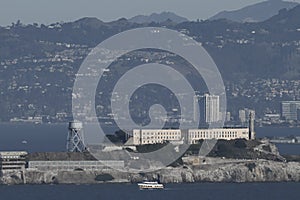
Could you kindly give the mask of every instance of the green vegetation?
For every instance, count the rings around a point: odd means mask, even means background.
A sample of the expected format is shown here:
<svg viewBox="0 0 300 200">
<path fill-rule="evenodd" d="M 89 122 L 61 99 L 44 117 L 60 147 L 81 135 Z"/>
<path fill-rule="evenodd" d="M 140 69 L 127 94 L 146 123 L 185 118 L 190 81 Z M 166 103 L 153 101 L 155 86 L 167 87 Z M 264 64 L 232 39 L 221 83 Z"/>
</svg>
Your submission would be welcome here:
<svg viewBox="0 0 300 200">
<path fill-rule="evenodd" d="M 209 156 L 216 157 L 221 157 L 239 159 L 253 159 L 262 158 L 262 155 L 258 152 L 254 151 L 254 147 L 260 144 L 260 142 L 256 141 L 249 141 L 241 139 L 237 139 L 235 140 L 228 141 L 224 140 L 219 140 L 213 149 L 209 154 Z"/>
<path fill-rule="evenodd" d="M 223 140 L 219 140 L 208 155 L 210 157 L 222 157 L 236 159 L 262 159 L 273 160 L 277 160 L 276 156 L 271 154 L 267 154 L 257 151 L 254 150 L 254 146 L 255 147 L 261 144 L 258 140 L 249 140 L 249 141 L 242 139 L 238 139 L 234 140 L 229 140 L 231 141 Z M 201 147 L 203 143 L 202 139 L 198 144 L 194 144 L 190 146 L 186 153 L 186 155 L 198 155 Z M 264 149 L 269 151 L 270 153 L 270 147 L 265 145 Z"/>
<path fill-rule="evenodd" d="M 247 166 L 248 168 L 252 173 L 254 169 L 255 169 L 256 165 L 255 163 L 254 163 L 249 163 L 245 164 L 246 168 Z"/>
<path fill-rule="evenodd" d="M 114 177 L 112 175 L 108 174 L 99 174 L 101 175 L 97 175 L 95 178 L 96 181 L 103 181 L 104 182 L 114 180 Z"/>
<path fill-rule="evenodd" d="M 137 146 L 137 151 L 140 153 L 147 153 L 156 151 L 166 146 L 169 143 L 164 143 L 162 144 L 150 144 Z"/>
<path fill-rule="evenodd" d="M 53 161 L 70 160 L 76 161 L 83 160 L 97 160 L 88 152 L 81 153 L 79 152 L 37 152 L 35 153 L 31 153 L 27 155 L 26 160 L 27 161 Z"/>
<path fill-rule="evenodd" d="M 183 165 L 183 161 L 181 157 L 179 158 L 175 161 L 169 165 L 168 166 L 174 167 L 178 167 Z"/>
<path fill-rule="evenodd" d="M 106 136 L 112 143 L 117 144 L 124 144 L 126 141 L 126 133 L 124 131 L 120 130 L 116 131 L 114 135 L 106 135 Z"/>
<path fill-rule="evenodd" d="M 262 148 L 264 151 L 271 152 L 272 151 L 270 147 L 271 146 L 262 146 Z"/>
</svg>

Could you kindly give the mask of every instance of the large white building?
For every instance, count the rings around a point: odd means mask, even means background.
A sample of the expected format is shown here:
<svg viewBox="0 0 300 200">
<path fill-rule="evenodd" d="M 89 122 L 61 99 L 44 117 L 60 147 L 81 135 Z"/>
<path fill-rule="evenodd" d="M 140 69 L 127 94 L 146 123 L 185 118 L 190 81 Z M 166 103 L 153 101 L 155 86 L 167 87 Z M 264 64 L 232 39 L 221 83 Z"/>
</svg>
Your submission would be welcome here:
<svg viewBox="0 0 300 200">
<path fill-rule="evenodd" d="M 244 139 L 249 140 L 250 138 L 254 140 L 254 137 L 251 138 L 249 131 L 249 128 L 220 128 L 218 129 L 190 129 L 186 131 L 180 130 L 171 130 L 149 129 L 137 129 L 133 130 L 133 145 L 157 144 L 167 142 L 174 142 L 183 141 L 189 144 L 194 144 L 203 139 L 214 139 L 221 140 L 219 139 L 227 140 L 240 139 Z"/>
<path fill-rule="evenodd" d="M 155 144 L 163 143 L 167 141 L 178 141 L 182 140 L 182 134 L 181 130 L 163 129 L 134 129 L 133 132 L 133 144 L 136 145 Z"/>
<path fill-rule="evenodd" d="M 188 130 L 187 141 L 188 144 L 194 144 L 198 142 L 199 140 L 212 139 L 220 140 L 221 139 L 225 140 L 244 139 L 249 140 L 249 128 L 221 128 L 219 129 L 192 129 Z"/>
</svg>

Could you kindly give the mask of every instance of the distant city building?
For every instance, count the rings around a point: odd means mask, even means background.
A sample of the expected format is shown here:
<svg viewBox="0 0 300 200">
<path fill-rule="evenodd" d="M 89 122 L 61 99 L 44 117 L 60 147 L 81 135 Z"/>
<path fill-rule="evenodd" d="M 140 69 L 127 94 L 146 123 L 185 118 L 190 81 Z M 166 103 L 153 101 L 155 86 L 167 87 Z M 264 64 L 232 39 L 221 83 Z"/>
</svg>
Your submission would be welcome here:
<svg viewBox="0 0 300 200">
<path fill-rule="evenodd" d="M 199 102 L 198 101 L 199 96 L 197 95 L 194 96 L 193 107 L 193 121 L 196 122 L 199 120 L 200 116 Z"/>
<path fill-rule="evenodd" d="M 58 120 L 63 120 L 67 118 L 68 116 L 69 115 L 65 112 L 58 112 L 57 114 L 56 112 L 55 118 Z"/>
<path fill-rule="evenodd" d="M 14 122 L 29 123 L 34 123 L 38 124 L 42 123 L 42 117 L 40 116 L 37 116 L 33 117 L 29 117 L 25 119 L 21 118 L 14 118 L 10 119 L 10 122 Z"/>
<path fill-rule="evenodd" d="M 245 110 L 239 110 L 239 120 L 241 123 L 245 123 L 246 121 L 246 114 Z"/>
<path fill-rule="evenodd" d="M 231 113 L 230 112 L 226 112 L 226 116 L 225 121 L 227 122 L 231 121 Z"/>
<path fill-rule="evenodd" d="M 268 114 L 265 114 L 263 118 L 263 121 L 261 121 L 265 124 L 270 124 L 268 125 L 272 124 L 276 124 L 281 123 L 281 119 L 280 121 L 281 116 L 280 114 L 272 113 Z"/>
<path fill-rule="evenodd" d="M 300 118 L 299 113 L 300 115 L 299 109 L 300 111 L 300 101 L 283 101 L 281 104 L 281 114 L 282 118 L 286 119 L 287 120 L 299 120 Z"/>
<path fill-rule="evenodd" d="M 194 97 L 194 122 L 200 115 L 200 121 L 203 123 L 208 123 L 208 124 L 217 122 L 221 120 L 220 111 L 220 101 L 219 96 L 215 95 L 212 95 L 206 94 L 202 96 L 198 96 L 198 95 Z M 198 104 L 200 108 L 198 110 L 197 108 Z"/>
<path fill-rule="evenodd" d="M 264 118 L 271 120 L 279 120 L 280 118 L 280 114 L 275 114 L 277 113 L 273 114 L 266 114 L 265 113 Z"/>
<path fill-rule="evenodd" d="M 250 117 L 251 112 L 253 116 L 252 116 L 254 120 L 255 118 L 255 111 L 247 108 L 245 108 L 240 110 L 239 111 L 239 121 L 243 124 L 244 124 L 249 121 Z"/>
</svg>

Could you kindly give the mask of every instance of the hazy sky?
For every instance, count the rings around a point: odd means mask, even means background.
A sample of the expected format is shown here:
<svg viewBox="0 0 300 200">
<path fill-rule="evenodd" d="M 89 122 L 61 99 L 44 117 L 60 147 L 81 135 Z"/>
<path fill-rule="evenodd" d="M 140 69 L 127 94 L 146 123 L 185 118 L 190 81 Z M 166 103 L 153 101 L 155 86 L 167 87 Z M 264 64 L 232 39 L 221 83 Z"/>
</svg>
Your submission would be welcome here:
<svg viewBox="0 0 300 200">
<path fill-rule="evenodd" d="M 65 21 L 72 21 L 82 17 L 91 16 L 96 17 L 104 21 L 111 21 L 123 17 L 129 18 L 139 14 L 150 14 L 154 12 L 171 11 L 177 14 L 188 18 L 192 20 L 198 19 L 205 19 L 223 10 L 234 10 L 255 3 L 265 1 L 263 0 L 0 0 L 0 25 L 8 25 L 20 19 L 22 23 L 31 23 L 35 22 L 47 24 L 54 22 Z M 299 2 L 300 0 L 290 0 Z"/>
</svg>

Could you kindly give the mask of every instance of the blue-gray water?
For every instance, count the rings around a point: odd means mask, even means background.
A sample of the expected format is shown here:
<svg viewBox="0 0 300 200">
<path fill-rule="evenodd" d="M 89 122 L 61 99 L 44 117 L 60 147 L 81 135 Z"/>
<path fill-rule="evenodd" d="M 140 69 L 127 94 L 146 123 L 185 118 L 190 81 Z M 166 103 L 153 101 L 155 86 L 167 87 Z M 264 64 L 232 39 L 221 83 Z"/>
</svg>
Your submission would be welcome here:
<svg viewBox="0 0 300 200">
<path fill-rule="evenodd" d="M 258 137 L 273 136 L 288 136 L 292 135 L 296 136 L 300 136 L 300 128 L 296 128 L 282 127 L 258 127 L 254 130 L 256 130 L 257 134 Z"/>
<path fill-rule="evenodd" d="M 227 183 L 198 183 L 196 184 L 167 184 L 165 190 L 140 191 L 136 184 L 112 184 L 90 185 L 31 185 L 9 186 L 0 186 L 0 200 L 13 200 L 17 199 L 28 200 L 40 199 L 47 200 L 61 200 L 65 199 L 74 200 L 102 200 L 106 199 L 113 200 L 157 200 L 161 199 L 166 200 L 187 200 L 191 199 L 212 200 L 230 200 L 281 200 L 300 200 L 300 183 L 245 183 L 241 184 Z"/>
</svg>

